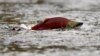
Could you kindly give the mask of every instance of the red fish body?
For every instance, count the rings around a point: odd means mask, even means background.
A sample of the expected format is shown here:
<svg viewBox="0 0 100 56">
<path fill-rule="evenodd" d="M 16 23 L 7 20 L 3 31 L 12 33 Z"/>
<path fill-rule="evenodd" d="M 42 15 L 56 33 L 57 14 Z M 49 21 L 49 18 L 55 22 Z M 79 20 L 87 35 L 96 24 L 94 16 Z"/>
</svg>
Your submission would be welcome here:
<svg viewBox="0 0 100 56">
<path fill-rule="evenodd" d="M 42 22 L 39 23 L 35 25 L 34 24 L 26 26 L 25 24 L 20 24 L 22 25 L 18 26 L 24 29 L 28 29 L 31 30 L 29 29 L 34 30 L 45 30 L 54 29 L 61 28 L 62 29 L 67 28 L 72 29 L 83 25 L 83 23 L 82 22 L 78 22 L 72 21 L 66 18 L 60 17 L 54 17 L 52 18 L 47 18 Z M 18 30 L 15 26 L 12 30 L 16 31 L 14 30 L 20 31 L 22 29 L 19 28 Z"/>
<path fill-rule="evenodd" d="M 52 18 L 47 18 L 42 22 L 36 25 L 31 28 L 33 30 L 45 30 L 58 28 L 65 28 L 67 25 L 69 20 L 65 18 L 61 17 L 54 17 Z"/>
</svg>

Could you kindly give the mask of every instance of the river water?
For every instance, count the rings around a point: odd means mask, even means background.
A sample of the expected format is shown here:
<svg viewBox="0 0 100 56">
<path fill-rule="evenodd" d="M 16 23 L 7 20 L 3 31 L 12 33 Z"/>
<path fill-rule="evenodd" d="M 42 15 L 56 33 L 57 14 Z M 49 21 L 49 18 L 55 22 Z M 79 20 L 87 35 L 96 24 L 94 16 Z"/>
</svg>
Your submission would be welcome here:
<svg viewBox="0 0 100 56">
<path fill-rule="evenodd" d="M 54 17 L 59 16 L 71 19 L 79 22 L 83 22 L 84 23 L 83 26 L 77 29 L 70 29 L 72 30 L 67 29 L 62 31 L 63 30 L 53 29 L 55 30 L 51 30 L 33 31 L 28 30 L 14 31 L 10 31 L 8 27 L 8 24 L 0 24 L 0 56 L 100 56 L 100 18 L 100 14 L 99 7 L 96 5 L 95 9 L 94 7 L 86 9 L 80 7 L 76 8 L 69 8 L 63 5 L 63 6 L 52 4 L 44 4 L 40 5 L 36 4 L 25 4 L 11 3 L 7 3 L 5 4 L 1 3 L 0 6 L 1 7 L 0 12 L 0 18 L 7 16 L 9 14 L 13 16 L 17 16 L 18 18 L 22 18 L 19 20 L 24 21 L 30 22 L 33 21 L 42 20 L 48 17 Z M 13 26 L 17 25 L 15 24 L 11 25 Z"/>
</svg>

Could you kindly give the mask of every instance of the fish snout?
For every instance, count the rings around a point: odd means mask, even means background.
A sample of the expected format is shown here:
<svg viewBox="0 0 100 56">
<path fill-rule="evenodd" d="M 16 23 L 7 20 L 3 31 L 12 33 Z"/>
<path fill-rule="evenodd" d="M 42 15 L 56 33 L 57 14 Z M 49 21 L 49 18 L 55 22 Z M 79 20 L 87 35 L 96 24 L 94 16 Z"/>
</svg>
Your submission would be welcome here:
<svg viewBox="0 0 100 56">
<path fill-rule="evenodd" d="M 83 23 L 81 22 L 77 22 L 77 25 L 76 23 L 75 27 L 79 27 L 83 25 Z"/>
</svg>

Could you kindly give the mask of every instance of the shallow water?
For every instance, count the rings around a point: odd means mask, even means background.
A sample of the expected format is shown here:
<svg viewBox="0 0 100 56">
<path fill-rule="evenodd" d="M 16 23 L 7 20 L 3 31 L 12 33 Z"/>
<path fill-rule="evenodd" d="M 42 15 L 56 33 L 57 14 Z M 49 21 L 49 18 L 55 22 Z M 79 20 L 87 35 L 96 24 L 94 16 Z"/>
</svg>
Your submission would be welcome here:
<svg viewBox="0 0 100 56">
<path fill-rule="evenodd" d="M 0 24 L 0 56 L 33 56 L 66 56 L 99 56 L 100 54 L 100 22 L 100 13 L 99 11 L 83 10 L 77 10 L 77 11 L 73 9 L 74 10 L 58 10 L 59 6 L 52 5 L 48 4 L 39 5 L 27 4 L 13 4 L 13 6 L 10 4 L 6 5 L 9 9 L 7 9 L 0 12 L 2 12 L 1 15 L 5 13 L 10 14 L 13 16 L 17 16 L 16 15 L 20 18 L 21 18 L 21 21 L 28 21 L 28 22 L 32 21 L 36 21 L 42 19 L 44 19 L 46 17 L 51 17 L 60 16 L 68 18 L 72 20 L 78 21 L 79 22 L 83 22 L 84 24 L 83 26 L 78 29 L 70 29 L 72 30 L 67 29 L 63 31 L 61 30 L 56 29 L 52 30 L 34 31 L 27 30 L 17 31 L 10 31 L 8 27 L 7 29 L 7 24 Z M 3 16 L 5 16 L 4 14 Z"/>
</svg>

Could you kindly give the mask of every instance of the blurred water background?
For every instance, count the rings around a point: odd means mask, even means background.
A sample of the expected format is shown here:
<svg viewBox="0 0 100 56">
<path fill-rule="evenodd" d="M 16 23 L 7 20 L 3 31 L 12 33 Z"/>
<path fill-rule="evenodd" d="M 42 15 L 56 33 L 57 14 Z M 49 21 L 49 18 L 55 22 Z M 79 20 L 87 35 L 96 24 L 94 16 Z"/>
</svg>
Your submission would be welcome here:
<svg viewBox="0 0 100 56">
<path fill-rule="evenodd" d="M 0 56 L 100 56 L 100 18 L 100 0 L 0 0 Z M 80 29 L 64 30 L 66 31 L 51 30 L 35 31 L 34 32 L 26 30 L 18 31 L 11 31 L 7 28 L 10 22 L 8 22 L 10 18 L 6 18 L 10 16 L 12 20 L 13 19 L 19 18 L 20 21 L 21 22 L 27 22 L 25 23 L 31 22 L 44 19 L 48 17 L 54 17 L 59 16 L 69 18 L 69 19 L 81 22 L 85 23 L 84 24 Z M 18 25 L 16 24 L 12 24 L 12 26 Z M 18 21 L 14 21 L 17 23 L 20 22 Z"/>
</svg>

